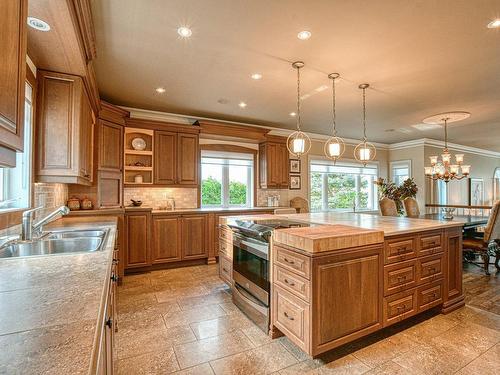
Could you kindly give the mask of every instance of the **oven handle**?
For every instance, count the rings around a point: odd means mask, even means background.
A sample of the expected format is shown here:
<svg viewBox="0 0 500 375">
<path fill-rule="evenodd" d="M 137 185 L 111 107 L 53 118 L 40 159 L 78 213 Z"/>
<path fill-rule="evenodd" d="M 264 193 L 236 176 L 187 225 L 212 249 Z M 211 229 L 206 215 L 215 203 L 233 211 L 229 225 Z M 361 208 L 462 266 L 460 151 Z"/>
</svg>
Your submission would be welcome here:
<svg viewBox="0 0 500 375">
<path fill-rule="evenodd" d="M 236 283 L 234 285 L 236 292 L 240 294 L 250 305 L 256 309 L 256 310 L 261 311 L 268 308 L 264 303 L 256 298 L 243 288 Z"/>
<path fill-rule="evenodd" d="M 258 257 L 267 260 L 269 260 L 268 253 L 251 246 L 251 242 L 249 242 L 245 241 L 243 237 L 237 235 L 233 235 L 233 238 L 236 237 L 237 241 L 233 241 L 233 245 L 234 245 L 257 256 Z"/>
</svg>

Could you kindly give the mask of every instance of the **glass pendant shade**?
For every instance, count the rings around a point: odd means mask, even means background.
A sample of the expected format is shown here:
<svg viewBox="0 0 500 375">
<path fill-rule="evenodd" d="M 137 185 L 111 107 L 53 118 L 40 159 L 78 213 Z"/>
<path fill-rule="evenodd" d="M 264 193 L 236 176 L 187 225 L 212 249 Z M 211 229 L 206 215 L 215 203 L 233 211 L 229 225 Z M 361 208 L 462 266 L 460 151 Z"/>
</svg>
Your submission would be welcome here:
<svg viewBox="0 0 500 375">
<path fill-rule="evenodd" d="M 376 149 L 375 147 L 372 143 L 365 141 L 357 145 L 354 151 L 354 155 L 357 161 L 361 162 L 364 166 L 366 166 L 368 162 L 374 160 L 374 159 L 376 155 Z"/>
<path fill-rule="evenodd" d="M 450 165 L 450 173 L 453 174 L 457 174 L 459 171 L 459 165 Z"/>
<path fill-rule="evenodd" d="M 456 163 L 460 165 L 461 164 L 463 163 L 464 159 L 464 154 L 457 154 L 455 155 L 456 161 Z"/>
<path fill-rule="evenodd" d="M 337 137 L 330 137 L 325 143 L 324 148 L 324 152 L 326 157 L 334 161 L 334 163 L 342 156 L 345 151 L 345 144 L 343 140 L 341 138 Z"/>
<path fill-rule="evenodd" d="M 469 165 L 461 165 L 461 171 L 463 175 L 468 175 L 470 174 L 470 170 L 471 166 Z"/>
<path fill-rule="evenodd" d="M 445 164 L 449 164 L 451 161 L 451 154 L 450 154 L 446 152 L 441 155 L 443 163 Z"/>
<path fill-rule="evenodd" d="M 436 165 L 438 160 L 438 156 L 430 156 L 430 162 L 432 166 Z"/>
<path fill-rule="evenodd" d="M 425 172 L 426 173 L 424 174 L 428 176 L 433 174 L 433 167 L 424 167 Z"/>
<path fill-rule="evenodd" d="M 290 153 L 295 157 L 299 158 L 303 155 L 308 153 L 310 149 L 311 145 L 311 141 L 308 135 L 301 131 L 296 131 L 289 135 L 287 142 L 287 147 Z"/>
</svg>

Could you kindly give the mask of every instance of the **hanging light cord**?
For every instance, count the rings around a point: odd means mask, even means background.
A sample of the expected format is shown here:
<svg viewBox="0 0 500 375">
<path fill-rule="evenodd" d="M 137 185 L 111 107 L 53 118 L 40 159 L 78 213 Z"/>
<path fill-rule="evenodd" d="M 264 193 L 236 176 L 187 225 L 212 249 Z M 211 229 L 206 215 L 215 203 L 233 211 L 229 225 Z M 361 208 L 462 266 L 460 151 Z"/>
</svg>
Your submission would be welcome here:
<svg viewBox="0 0 500 375">
<path fill-rule="evenodd" d="M 300 101 L 300 67 L 295 68 L 297 69 L 297 130 L 300 131 L 301 120 Z"/>
<path fill-rule="evenodd" d="M 448 118 L 444 118 L 444 122 L 445 138 L 445 150 L 448 151 L 447 142 L 447 124 Z"/>
<path fill-rule="evenodd" d="M 365 142 L 367 141 L 366 130 L 366 88 L 363 88 L 363 132 L 364 136 L 363 138 L 363 142 Z"/>
<path fill-rule="evenodd" d="M 332 79 L 332 110 L 333 130 L 333 135 L 335 138 L 336 134 L 336 98 L 335 83 L 335 79 L 336 78 Z"/>
</svg>

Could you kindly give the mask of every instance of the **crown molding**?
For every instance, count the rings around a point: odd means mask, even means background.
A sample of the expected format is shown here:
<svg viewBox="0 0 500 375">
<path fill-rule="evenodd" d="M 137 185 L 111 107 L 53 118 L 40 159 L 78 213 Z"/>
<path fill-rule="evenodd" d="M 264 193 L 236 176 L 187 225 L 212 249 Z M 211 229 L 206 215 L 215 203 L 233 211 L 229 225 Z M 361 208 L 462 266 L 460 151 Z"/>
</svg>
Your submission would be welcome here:
<svg viewBox="0 0 500 375">
<path fill-rule="evenodd" d="M 421 146 L 426 146 L 433 147 L 444 148 L 445 144 L 444 141 L 426 138 L 419 139 L 408 141 L 396 143 L 389 145 L 389 150 L 397 150 L 404 149 Z M 465 152 L 471 154 L 490 157 L 500 158 L 500 152 L 469 146 L 453 143 L 448 143 L 448 149 L 461 152 Z"/>
</svg>

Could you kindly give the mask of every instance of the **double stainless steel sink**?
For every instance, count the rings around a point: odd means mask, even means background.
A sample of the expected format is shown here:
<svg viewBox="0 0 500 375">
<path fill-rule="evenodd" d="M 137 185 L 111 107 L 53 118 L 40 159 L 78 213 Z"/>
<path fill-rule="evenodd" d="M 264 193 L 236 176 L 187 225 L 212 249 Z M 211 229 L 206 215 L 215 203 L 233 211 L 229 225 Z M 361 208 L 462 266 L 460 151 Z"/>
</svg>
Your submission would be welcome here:
<svg viewBox="0 0 500 375">
<path fill-rule="evenodd" d="M 72 253 L 80 253 L 101 251 L 103 249 L 105 240 L 107 234 L 107 230 L 71 230 L 67 231 L 44 232 L 40 238 L 30 241 L 22 241 L 16 238 L 9 240 L 0 247 L 0 258 L 20 257 Z"/>
</svg>

